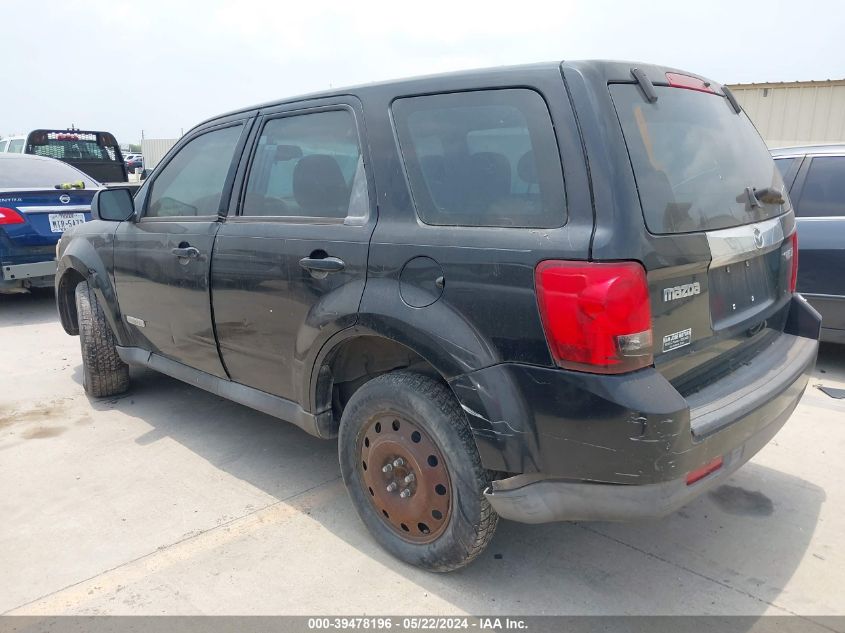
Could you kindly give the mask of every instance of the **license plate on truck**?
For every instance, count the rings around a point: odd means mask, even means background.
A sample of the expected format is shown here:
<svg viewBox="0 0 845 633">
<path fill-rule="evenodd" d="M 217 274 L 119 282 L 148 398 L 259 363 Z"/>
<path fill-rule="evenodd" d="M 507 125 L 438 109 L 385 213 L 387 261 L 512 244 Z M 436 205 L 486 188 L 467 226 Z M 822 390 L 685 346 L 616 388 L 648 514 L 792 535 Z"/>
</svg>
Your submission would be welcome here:
<svg viewBox="0 0 845 633">
<path fill-rule="evenodd" d="M 58 233 L 62 233 L 74 226 L 85 223 L 85 215 L 82 213 L 51 213 L 48 218 L 49 220 L 51 232 Z"/>
</svg>

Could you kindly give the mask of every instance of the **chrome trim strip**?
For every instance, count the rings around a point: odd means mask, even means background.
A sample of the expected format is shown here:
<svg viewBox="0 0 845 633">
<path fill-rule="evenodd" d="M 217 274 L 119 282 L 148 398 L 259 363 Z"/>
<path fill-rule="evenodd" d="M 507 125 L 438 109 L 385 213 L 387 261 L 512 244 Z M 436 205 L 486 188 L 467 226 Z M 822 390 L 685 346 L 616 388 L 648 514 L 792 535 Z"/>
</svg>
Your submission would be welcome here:
<svg viewBox="0 0 845 633">
<path fill-rule="evenodd" d="M 764 254 L 778 248 L 784 240 L 783 216 L 761 222 L 715 231 L 705 232 L 712 258 L 710 268 L 716 268 Z M 755 232 L 755 228 L 759 232 L 759 236 Z"/>
<path fill-rule="evenodd" d="M 845 215 L 837 215 L 835 216 L 796 216 L 796 221 L 802 222 L 809 221 L 815 221 L 838 220 L 845 220 Z"/>
<path fill-rule="evenodd" d="M 800 292 L 801 295 L 806 298 L 819 299 L 823 299 L 840 300 L 845 301 L 845 296 L 841 295 L 814 293 Z"/>
<path fill-rule="evenodd" d="M 17 206 L 18 210 L 24 213 L 67 212 L 90 212 L 90 205 L 69 205 L 31 206 Z"/>
</svg>

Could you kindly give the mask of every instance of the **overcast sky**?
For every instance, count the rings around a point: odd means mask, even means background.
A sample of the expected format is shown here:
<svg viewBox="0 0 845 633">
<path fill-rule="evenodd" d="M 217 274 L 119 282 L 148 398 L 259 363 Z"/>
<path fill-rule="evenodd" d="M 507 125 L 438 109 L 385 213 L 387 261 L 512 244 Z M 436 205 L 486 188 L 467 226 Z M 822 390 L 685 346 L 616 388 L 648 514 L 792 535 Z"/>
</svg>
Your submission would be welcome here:
<svg viewBox="0 0 845 633">
<path fill-rule="evenodd" d="M 209 116 L 242 106 L 326 88 L 457 69 L 563 59 L 606 58 L 653 62 L 688 69 L 724 83 L 845 78 L 845 2 L 838 0 L 685 1 L 531 0 L 464 2 L 457 0 L 390 1 L 176 0 L 62 0 L 0 0 L 2 90 L 0 98 L 0 136 L 41 127 L 77 127 L 113 131 L 121 143 L 138 141 L 142 137 L 173 137 Z"/>
</svg>

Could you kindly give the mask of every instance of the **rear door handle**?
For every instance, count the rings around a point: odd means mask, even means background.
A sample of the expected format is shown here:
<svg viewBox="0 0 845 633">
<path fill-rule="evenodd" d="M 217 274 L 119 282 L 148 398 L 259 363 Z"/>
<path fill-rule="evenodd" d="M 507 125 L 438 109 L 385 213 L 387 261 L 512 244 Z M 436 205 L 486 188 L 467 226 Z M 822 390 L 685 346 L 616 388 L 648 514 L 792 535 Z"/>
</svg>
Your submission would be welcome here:
<svg viewBox="0 0 845 633">
<path fill-rule="evenodd" d="M 301 267 L 313 273 L 318 273 L 328 274 L 342 271 L 345 267 L 345 263 L 340 259 L 336 257 L 331 257 L 315 258 L 307 257 L 298 261 Z"/>
<path fill-rule="evenodd" d="M 195 247 L 188 246 L 190 247 L 181 247 L 173 248 L 171 253 L 181 259 L 182 258 L 186 258 L 195 259 L 199 257 L 200 251 Z"/>
</svg>

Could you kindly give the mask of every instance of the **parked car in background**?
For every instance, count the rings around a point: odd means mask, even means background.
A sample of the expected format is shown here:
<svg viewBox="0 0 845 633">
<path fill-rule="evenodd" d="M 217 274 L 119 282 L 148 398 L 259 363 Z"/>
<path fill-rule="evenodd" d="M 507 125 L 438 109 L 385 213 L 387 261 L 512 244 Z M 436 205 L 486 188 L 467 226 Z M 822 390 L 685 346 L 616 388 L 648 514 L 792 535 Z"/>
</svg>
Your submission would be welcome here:
<svg viewBox="0 0 845 633">
<path fill-rule="evenodd" d="M 123 156 L 115 138 L 111 133 L 99 131 L 85 131 L 71 128 L 66 130 L 43 129 L 35 130 L 24 136 L 9 137 L 6 152 L 29 154 L 54 158 L 69 164 L 86 173 L 90 178 L 103 183 L 126 183 L 128 179 Z"/>
<path fill-rule="evenodd" d="M 4 152 L 15 153 L 23 153 L 26 141 L 26 137 L 22 135 L 13 136 L 0 139 L 0 153 Z"/>
<path fill-rule="evenodd" d="M 134 173 L 137 168 L 143 169 L 144 165 L 143 156 L 138 155 L 130 159 L 127 159 L 125 163 L 126 167 L 128 173 Z"/>
<path fill-rule="evenodd" d="M 56 244 L 65 230 L 90 220 L 90 200 L 101 185 L 76 168 L 54 159 L 23 154 L 0 153 L 0 293 L 20 292 L 32 287 L 49 287 L 53 285 L 56 268 Z"/>
<path fill-rule="evenodd" d="M 798 226 L 800 262 L 797 290 L 822 314 L 821 340 L 845 344 L 845 145 L 815 145 L 777 149 L 771 151 L 790 193 Z"/>
<path fill-rule="evenodd" d="M 370 532 L 392 555 L 427 569 L 446 572 L 469 563 L 489 544 L 499 517 L 531 523 L 562 520 L 628 520 L 665 515 L 724 481 L 773 437 L 792 414 L 808 382 L 817 356 L 819 316 L 796 292 L 795 221 L 778 170 L 757 131 L 730 92 L 716 82 L 665 67 L 591 60 L 482 70 L 361 86 L 251 107 L 208 120 L 180 138 L 133 197 L 126 188 L 104 189 L 92 201 L 93 222 L 77 227 L 60 244 L 56 299 L 64 330 L 81 338 L 84 390 L 93 397 L 113 396 L 129 388 L 128 362 L 146 366 L 273 415 L 338 444 L 341 473 L 355 507 Z"/>
</svg>

